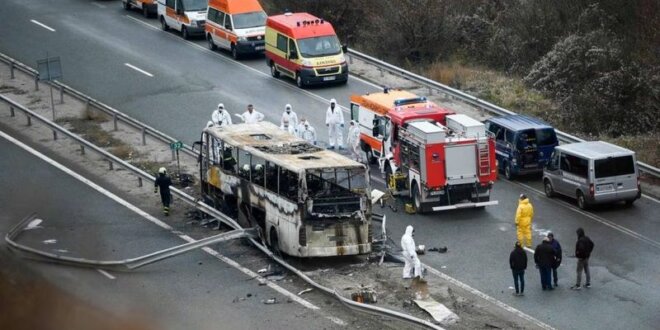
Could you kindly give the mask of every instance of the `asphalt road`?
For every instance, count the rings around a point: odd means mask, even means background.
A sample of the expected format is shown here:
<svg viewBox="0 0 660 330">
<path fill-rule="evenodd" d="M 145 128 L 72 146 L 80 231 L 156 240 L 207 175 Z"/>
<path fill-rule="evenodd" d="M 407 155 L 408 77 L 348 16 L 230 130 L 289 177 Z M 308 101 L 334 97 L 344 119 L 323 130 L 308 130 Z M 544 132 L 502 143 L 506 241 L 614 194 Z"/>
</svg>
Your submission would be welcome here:
<svg viewBox="0 0 660 330">
<path fill-rule="evenodd" d="M 266 286 L 262 286 L 238 270 L 201 251 L 195 251 L 151 265 L 137 271 L 121 273 L 109 272 L 111 279 L 97 270 L 63 266 L 24 259 L 9 251 L 3 240 L 0 244 L 0 259 L 4 270 L 11 264 L 18 263 L 28 268 L 33 274 L 20 274 L 42 279 L 90 304 L 121 318 L 145 320 L 152 329 L 284 329 L 340 328 L 323 314 L 295 303 L 286 303 L 287 298 Z M 38 229 L 24 231 L 18 239 L 20 243 L 39 249 L 63 255 L 102 260 L 117 260 L 134 257 L 183 243 L 175 234 L 157 226 L 138 214 L 0 137 L 0 169 L 0 200 L 4 208 L 0 215 L 0 232 L 5 233 L 16 223 L 35 211 L 43 221 Z M 280 304 L 264 305 L 261 301 L 274 297 L 279 300 Z M 41 305 L 45 310 L 53 306 Z"/>
<path fill-rule="evenodd" d="M 573 202 L 559 198 L 550 200 L 534 191 L 542 191 L 540 180 L 523 178 L 515 182 L 499 180 L 492 195 L 501 204 L 482 211 L 466 210 L 412 216 L 388 211 L 390 231 L 397 242 L 407 224 L 417 226 L 417 242 L 429 246 L 449 246 L 450 253 L 422 256 L 424 262 L 538 319 L 558 328 L 590 329 L 596 327 L 651 329 L 660 319 L 659 239 L 660 235 L 659 203 L 643 197 L 631 208 L 607 207 L 588 212 L 577 211 Z M 55 6 L 44 7 L 41 2 L 9 0 L 0 10 L 1 51 L 23 62 L 34 66 L 37 59 L 45 57 L 45 50 L 62 58 L 66 83 L 185 142 L 195 140 L 218 102 L 223 102 L 232 113 L 242 112 L 246 103 L 253 103 L 271 121 L 278 121 L 284 104 L 291 103 L 299 116 L 310 117 L 322 140 L 327 135 L 322 123 L 328 99 L 333 97 L 347 107 L 349 94 L 376 91 L 373 86 L 352 78 L 346 86 L 301 90 L 290 81 L 271 78 L 262 58 L 236 62 L 223 53 L 204 50 L 204 41 L 184 41 L 177 34 L 158 31 L 156 20 L 146 20 L 137 13 L 122 11 L 119 2 L 85 2 L 62 0 Z M 560 271 L 560 289 L 547 293 L 540 290 L 538 272 L 531 266 L 528 270 L 526 296 L 522 298 L 513 297 L 507 287 L 512 286 L 507 259 L 516 237 L 513 221 L 518 194 L 527 193 L 535 207 L 535 244 L 539 242 L 538 233 L 551 230 L 564 247 L 564 261 Z M 575 278 L 575 260 L 569 257 L 573 251 L 576 227 L 582 227 L 597 245 L 591 260 L 593 289 L 576 292 L 567 290 Z M 152 75 L 147 75 L 125 65 L 130 64 Z M 53 32 L 30 21 L 46 24 Z"/>
</svg>

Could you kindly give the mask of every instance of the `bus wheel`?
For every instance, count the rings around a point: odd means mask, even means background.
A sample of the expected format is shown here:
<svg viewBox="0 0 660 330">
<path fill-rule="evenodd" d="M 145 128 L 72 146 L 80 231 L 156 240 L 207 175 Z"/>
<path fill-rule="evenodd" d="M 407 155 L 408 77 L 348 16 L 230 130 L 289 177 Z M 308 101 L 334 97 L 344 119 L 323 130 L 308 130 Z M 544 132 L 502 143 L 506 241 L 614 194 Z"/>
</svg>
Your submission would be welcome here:
<svg viewBox="0 0 660 330">
<path fill-rule="evenodd" d="M 577 193 L 577 197 L 576 195 L 578 207 L 583 210 L 589 209 L 588 208 L 588 203 L 587 203 L 583 193 L 582 192 L 578 190 Z"/>
<path fill-rule="evenodd" d="M 278 236 L 276 230 L 273 228 L 271 228 L 270 233 L 270 247 L 273 254 L 279 257 L 281 257 L 282 256 L 279 244 Z"/>
<path fill-rule="evenodd" d="M 163 16 L 160 17 L 161 29 L 164 31 L 168 31 L 169 29 L 169 27 L 166 22 Z"/>
<path fill-rule="evenodd" d="M 279 78 L 280 74 L 280 73 L 277 69 L 275 63 L 271 61 L 270 64 L 270 68 L 271 76 L 275 78 Z"/>
</svg>

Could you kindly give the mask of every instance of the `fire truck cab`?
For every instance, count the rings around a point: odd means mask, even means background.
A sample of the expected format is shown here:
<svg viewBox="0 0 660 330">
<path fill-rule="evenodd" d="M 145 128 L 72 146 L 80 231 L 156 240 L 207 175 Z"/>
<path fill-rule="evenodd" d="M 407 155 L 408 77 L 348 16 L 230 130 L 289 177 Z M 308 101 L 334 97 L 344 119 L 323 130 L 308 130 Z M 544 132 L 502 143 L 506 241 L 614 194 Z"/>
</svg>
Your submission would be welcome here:
<svg viewBox="0 0 660 330">
<path fill-rule="evenodd" d="M 473 207 L 483 208 L 488 205 L 495 205 L 498 201 L 490 201 L 490 191 L 497 175 L 494 139 L 485 129 L 484 124 L 464 115 L 458 115 L 410 92 L 385 90 L 384 92 L 351 97 L 351 118 L 357 120 L 361 129 L 361 144 L 369 160 L 378 159 L 380 169 L 385 175 L 387 185 L 392 194 L 411 198 L 417 212 L 422 213 L 433 211 Z"/>
</svg>

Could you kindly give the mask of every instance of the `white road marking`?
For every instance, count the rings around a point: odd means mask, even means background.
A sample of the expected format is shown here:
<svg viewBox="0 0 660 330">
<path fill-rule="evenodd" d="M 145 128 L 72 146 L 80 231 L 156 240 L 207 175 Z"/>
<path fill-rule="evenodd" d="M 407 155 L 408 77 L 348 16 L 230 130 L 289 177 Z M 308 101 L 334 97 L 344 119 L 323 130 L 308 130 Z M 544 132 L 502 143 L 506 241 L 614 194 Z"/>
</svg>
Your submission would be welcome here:
<svg viewBox="0 0 660 330">
<path fill-rule="evenodd" d="M 106 8 L 106 6 L 98 3 L 96 2 L 91 2 L 91 4 L 99 8 L 103 8 L 102 9 Z"/>
<path fill-rule="evenodd" d="M 188 40 L 183 39 L 169 32 L 165 33 L 180 42 L 186 43 L 200 50 L 214 55 L 225 61 L 239 66 L 245 69 L 266 77 L 271 77 L 269 73 L 262 72 L 247 65 L 229 58 L 215 51 L 212 51 L 205 47 Z M 310 97 L 323 102 L 329 105 L 330 100 L 286 82 L 281 79 L 276 79 L 272 78 L 274 82 L 297 92 L 305 94 Z M 164 32 L 160 28 L 147 23 L 128 15 L 125 15 L 126 18 L 132 20 L 152 29 Z M 348 114 L 350 113 L 348 108 L 340 105 L 340 107 L 344 112 Z"/>
<path fill-rule="evenodd" d="M 55 32 L 56 30 L 44 24 L 33 19 L 32 18 L 31 22 L 44 28 L 52 32 Z"/>
<path fill-rule="evenodd" d="M 574 207 L 558 200 L 550 198 L 546 199 L 556 204 L 566 208 L 574 212 L 578 213 L 598 222 L 644 242 L 653 246 L 660 249 L 660 242 L 651 239 L 634 231 L 599 216 L 577 209 Z M 545 193 L 530 186 L 519 182 L 511 182 L 517 184 L 526 188 L 540 195 L 545 196 Z"/>
<path fill-rule="evenodd" d="M 657 199 L 645 194 L 642 194 L 642 197 L 646 198 L 650 200 L 660 204 L 660 200 Z"/>
<path fill-rule="evenodd" d="M 48 157 L 1 131 L 0 136 L 16 145 L 60 170 L 94 189 L 145 218 L 149 221 L 170 232 L 174 232 L 173 228 L 139 208 L 135 206 L 93 182 L 52 159 Z M 265 281 L 267 286 L 273 289 L 305 307 L 314 310 L 319 310 L 320 308 L 308 301 L 270 281 L 259 277 L 259 281 Z M 237 269 L 251 278 L 259 276 L 250 270 L 240 265 L 236 262 L 222 255 L 208 247 L 201 249 L 211 255 Z M 180 234 L 178 237 L 188 242 L 194 242 L 194 239 L 186 235 Z"/>
<path fill-rule="evenodd" d="M 153 74 L 152 74 L 137 67 L 128 63 L 124 63 L 124 65 L 141 73 L 150 77 L 153 77 Z"/>
<path fill-rule="evenodd" d="M 341 326 L 346 326 L 347 324 L 346 322 L 341 319 L 338 318 L 333 316 L 327 316 L 327 320 L 328 319 L 334 323 Z"/>
<path fill-rule="evenodd" d="M 425 264 L 424 263 L 424 267 L 431 273 L 469 292 L 498 306 L 499 307 L 524 319 L 531 322 L 544 329 L 554 329 L 554 328 L 521 311 L 510 306 L 503 302 L 491 297 L 484 293 L 478 290 L 473 288 L 466 284 L 444 273 Z"/>
<path fill-rule="evenodd" d="M 111 280 L 117 279 L 116 278 L 116 277 L 112 275 L 108 272 L 102 269 L 96 269 L 97 271 L 103 275 Z"/>
</svg>

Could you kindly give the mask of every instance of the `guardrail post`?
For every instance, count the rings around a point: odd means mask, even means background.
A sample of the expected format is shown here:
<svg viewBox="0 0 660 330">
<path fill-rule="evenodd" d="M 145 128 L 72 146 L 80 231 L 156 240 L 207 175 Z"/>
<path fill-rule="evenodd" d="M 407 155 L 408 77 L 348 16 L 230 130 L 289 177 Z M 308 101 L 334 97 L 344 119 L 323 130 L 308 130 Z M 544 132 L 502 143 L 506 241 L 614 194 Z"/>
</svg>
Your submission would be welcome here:
<svg viewBox="0 0 660 330">
<path fill-rule="evenodd" d="M 353 56 L 349 55 L 348 58 L 349 56 L 349 64 L 353 65 L 352 64 L 354 63 L 354 59 Z"/>
<path fill-rule="evenodd" d="M 138 177 L 138 187 L 142 187 L 143 185 L 142 178 L 140 177 Z"/>
<path fill-rule="evenodd" d="M 433 95 L 433 90 L 430 85 L 428 88 L 428 91 L 429 95 Z"/>
<path fill-rule="evenodd" d="M 11 117 L 15 117 L 15 112 L 13 106 L 10 105 L 10 115 Z"/>
<path fill-rule="evenodd" d="M 109 166 L 109 170 L 113 170 L 113 162 L 110 160 L 108 160 Z"/>
<path fill-rule="evenodd" d="M 12 60 L 10 63 L 10 71 L 11 79 L 14 79 L 15 77 L 14 69 L 15 69 L 14 65 L 14 61 Z"/>
<path fill-rule="evenodd" d="M 90 100 L 88 97 L 85 102 L 87 103 L 85 103 L 86 109 L 86 111 L 89 111 L 90 109 Z"/>
<path fill-rule="evenodd" d="M 39 79 L 38 75 L 35 75 L 34 82 L 35 80 L 35 91 L 38 91 L 39 89 Z"/>
<path fill-rule="evenodd" d="M 116 131 L 118 130 L 118 125 L 117 121 L 118 121 L 117 113 L 115 112 L 113 112 L 113 130 Z"/>
<path fill-rule="evenodd" d="M 146 128 L 144 127 L 143 126 L 141 130 L 142 132 L 142 145 L 146 145 Z"/>
<path fill-rule="evenodd" d="M 27 122 L 27 126 L 31 126 L 32 125 L 31 120 L 31 118 L 29 114 L 27 113 L 26 112 Z"/>
<path fill-rule="evenodd" d="M 57 132 L 54 128 L 53 130 L 53 139 L 56 140 L 57 140 Z"/>
<path fill-rule="evenodd" d="M 80 147 L 81 155 L 85 155 L 85 148 L 83 144 L 81 144 Z"/>
<path fill-rule="evenodd" d="M 173 149 L 171 149 L 171 158 L 172 156 L 171 160 L 173 161 L 176 160 L 175 154 L 175 150 Z"/>
<path fill-rule="evenodd" d="M 378 69 L 380 73 L 381 78 L 382 77 L 384 77 L 384 70 L 380 68 Z"/>
<path fill-rule="evenodd" d="M 60 104 L 63 104 L 64 102 L 64 89 L 63 85 L 58 86 L 60 87 Z"/>
</svg>

